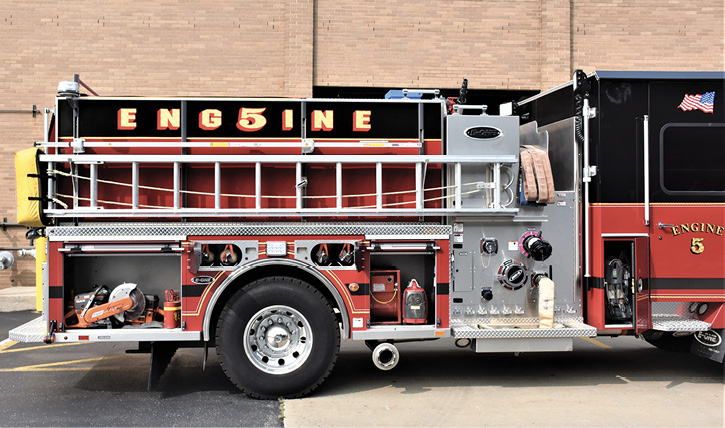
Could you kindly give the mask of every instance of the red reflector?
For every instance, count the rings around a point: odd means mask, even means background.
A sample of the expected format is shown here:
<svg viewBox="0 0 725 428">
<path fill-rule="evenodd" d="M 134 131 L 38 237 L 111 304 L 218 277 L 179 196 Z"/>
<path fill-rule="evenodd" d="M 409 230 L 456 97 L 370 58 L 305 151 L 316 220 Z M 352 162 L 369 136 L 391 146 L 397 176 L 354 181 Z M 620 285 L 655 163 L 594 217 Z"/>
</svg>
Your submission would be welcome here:
<svg viewBox="0 0 725 428">
<path fill-rule="evenodd" d="M 89 340 L 89 336 L 79 336 L 79 338 L 77 339 L 82 340 Z"/>
</svg>

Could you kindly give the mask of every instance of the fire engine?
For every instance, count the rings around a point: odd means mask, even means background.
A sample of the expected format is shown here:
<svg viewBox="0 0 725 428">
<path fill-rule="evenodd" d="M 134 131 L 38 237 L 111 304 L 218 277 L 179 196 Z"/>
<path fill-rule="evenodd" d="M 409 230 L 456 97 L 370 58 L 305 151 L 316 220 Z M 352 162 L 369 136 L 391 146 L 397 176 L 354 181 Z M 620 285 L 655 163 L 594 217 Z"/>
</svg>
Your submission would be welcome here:
<svg viewBox="0 0 725 428">
<path fill-rule="evenodd" d="M 29 238 L 47 237 L 42 317 L 10 332 L 14 340 L 52 343 L 133 341 L 152 355 L 148 387 L 154 387 L 178 347 L 192 347 L 215 348 L 222 368 L 237 387 L 254 398 L 301 397 L 317 389 L 334 367 L 342 338 L 366 342 L 376 366 L 389 371 L 401 360 L 395 343 L 452 337 L 454 344 L 480 353 L 571 351 L 575 337 L 638 336 L 661 348 L 692 352 L 723 362 L 725 225 L 725 113 L 722 72 L 576 72 L 571 81 L 535 96 L 501 106 L 502 115 L 487 115 L 487 106 L 465 104 L 466 84 L 458 98 L 443 98 L 438 90 L 392 90 L 385 99 L 177 98 L 85 96 L 77 81 L 61 83 L 54 108 L 47 110 L 45 139 L 16 154 L 19 223 L 29 226 Z"/>
</svg>

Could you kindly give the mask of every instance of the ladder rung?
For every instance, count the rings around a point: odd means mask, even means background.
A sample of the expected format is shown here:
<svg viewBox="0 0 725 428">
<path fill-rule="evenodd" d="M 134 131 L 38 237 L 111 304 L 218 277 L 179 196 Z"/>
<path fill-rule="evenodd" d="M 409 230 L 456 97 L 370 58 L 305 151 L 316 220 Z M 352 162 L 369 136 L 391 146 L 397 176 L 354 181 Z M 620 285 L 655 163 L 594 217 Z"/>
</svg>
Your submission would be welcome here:
<svg viewBox="0 0 725 428">
<path fill-rule="evenodd" d="M 221 166 L 219 162 L 215 162 L 214 167 L 215 167 L 214 172 L 214 205 L 216 210 L 219 210 L 221 207 Z"/>
<path fill-rule="evenodd" d="M 255 166 L 255 207 L 258 211 L 261 209 L 261 163 L 256 161 Z"/>
<path fill-rule="evenodd" d="M 423 209 L 423 194 L 422 171 L 422 163 L 416 163 L 415 171 L 416 201 L 416 209 Z"/>
<path fill-rule="evenodd" d="M 90 205 L 93 209 L 97 207 L 97 180 L 98 164 L 91 164 L 90 167 Z"/>
<path fill-rule="evenodd" d="M 336 166 L 336 206 L 338 209 L 342 209 L 342 163 L 337 161 Z"/>
<path fill-rule="evenodd" d="M 379 161 L 376 164 L 376 209 L 381 210 L 382 208 L 382 165 Z"/>
<path fill-rule="evenodd" d="M 302 163 L 297 161 L 296 166 L 296 209 L 301 210 L 303 206 L 303 188 L 302 167 Z"/>
<path fill-rule="evenodd" d="M 181 179 L 180 162 L 173 162 L 173 203 L 174 209 L 179 209 L 181 206 L 181 194 L 180 189 L 181 183 Z"/>
<path fill-rule="evenodd" d="M 132 165 L 132 209 L 138 209 L 139 207 L 139 166 L 138 162 L 133 162 Z"/>
<path fill-rule="evenodd" d="M 455 209 L 462 209 L 462 195 L 461 188 L 462 182 L 461 184 L 462 178 L 461 179 L 462 172 L 461 163 L 456 163 L 455 166 L 454 182 L 455 190 Z"/>
</svg>

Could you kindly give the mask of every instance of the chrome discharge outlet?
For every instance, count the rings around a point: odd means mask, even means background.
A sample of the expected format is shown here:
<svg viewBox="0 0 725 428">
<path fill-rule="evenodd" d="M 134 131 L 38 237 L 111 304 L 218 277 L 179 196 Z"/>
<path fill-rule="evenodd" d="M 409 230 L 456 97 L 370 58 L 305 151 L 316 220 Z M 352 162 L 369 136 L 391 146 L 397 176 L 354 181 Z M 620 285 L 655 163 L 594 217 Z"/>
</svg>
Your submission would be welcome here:
<svg viewBox="0 0 725 428">
<path fill-rule="evenodd" d="M 382 370 L 391 370 L 399 363 L 399 351 L 392 343 L 381 343 L 375 347 L 372 353 L 372 360 L 376 367 Z"/>
</svg>

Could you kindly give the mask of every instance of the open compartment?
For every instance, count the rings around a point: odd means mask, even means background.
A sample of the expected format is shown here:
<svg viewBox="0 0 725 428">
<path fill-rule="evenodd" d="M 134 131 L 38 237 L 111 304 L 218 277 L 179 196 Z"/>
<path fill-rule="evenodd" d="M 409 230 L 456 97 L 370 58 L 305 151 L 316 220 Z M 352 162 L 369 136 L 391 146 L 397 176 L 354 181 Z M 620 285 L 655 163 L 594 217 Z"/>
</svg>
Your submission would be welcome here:
<svg viewBox="0 0 725 428">
<path fill-rule="evenodd" d="M 606 325 L 628 326 L 632 325 L 635 298 L 633 288 L 634 248 L 634 241 L 622 239 L 620 240 L 608 240 L 604 242 L 604 309 Z"/>
<path fill-rule="evenodd" d="M 180 300 L 181 266 L 181 248 L 165 245 L 144 245 L 134 246 L 105 246 L 101 245 L 89 246 L 78 245 L 64 249 L 64 310 L 66 327 L 70 329 L 141 327 L 163 327 L 163 303 L 170 298 L 174 301 Z"/>
<path fill-rule="evenodd" d="M 431 244 L 399 244 L 373 245 L 370 252 L 370 321 L 371 325 L 388 324 L 435 324 L 436 317 L 435 298 L 436 291 L 435 282 L 436 251 Z M 411 284 L 417 282 L 417 286 Z"/>
</svg>

